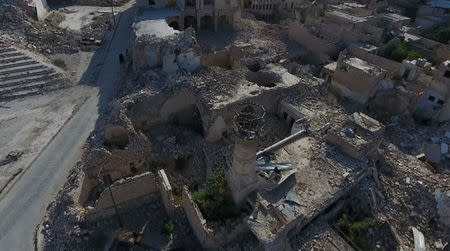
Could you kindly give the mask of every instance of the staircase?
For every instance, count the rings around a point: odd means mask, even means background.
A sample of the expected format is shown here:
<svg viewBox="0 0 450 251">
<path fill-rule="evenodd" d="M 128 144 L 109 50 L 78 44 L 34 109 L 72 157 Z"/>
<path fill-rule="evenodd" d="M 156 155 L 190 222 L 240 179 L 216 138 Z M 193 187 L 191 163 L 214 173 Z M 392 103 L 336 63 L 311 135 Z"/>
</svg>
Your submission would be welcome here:
<svg viewBox="0 0 450 251">
<path fill-rule="evenodd" d="M 8 101 L 19 98 L 40 94 L 62 88 L 68 82 L 62 78 L 60 74 L 57 74 L 54 70 L 19 51 L 12 47 L 0 42 L 0 101 Z"/>
</svg>

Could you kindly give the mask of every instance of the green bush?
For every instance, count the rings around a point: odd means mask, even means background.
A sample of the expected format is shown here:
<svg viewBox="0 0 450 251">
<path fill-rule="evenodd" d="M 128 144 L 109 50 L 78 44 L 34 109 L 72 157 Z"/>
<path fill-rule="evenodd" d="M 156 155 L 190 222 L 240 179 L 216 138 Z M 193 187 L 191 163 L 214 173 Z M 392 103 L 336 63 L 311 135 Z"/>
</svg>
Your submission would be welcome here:
<svg viewBox="0 0 450 251">
<path fill-rule="evenodd" d="M 341 217 L 338 221 L 336 225 L 338 229 L 344 233 L 350 240 L 353 243 L 357 246 L 362 250 L 370 250 L 370 241 L 368 233 L 368 229 L 375 226 L 375 220 L 371 218 L 366 218 L 361 221 L 352 222 L 345 213 Z"/>
<path fill-rule="evenodd" d="M 400 44 L 396 46 L 393 50 L 390 55 L 390 58 L 396 61 L 401 62 L 405 59 L 411 60 L 414 59 L 421 58 L 422 56 L 420 53 L 414 50 L 410 50 L 406 44 L 404 43 L 400 43 Z"/>
<path fill-rule="evenodd" d="M 193 193 L 193 199 L 199 207 L 204 217 L 208 220 L 216 220 L 229 218 L 233 217 L 237 215 L 237 209 L 233 201 L 232 196 L 227 184 L 224 173 L 222 172 L 211 175 L 207 182 L 207 188 L 203 191 L 198 191 Z"/>
<path fill-rule="evenodd" d="M 426 36 L 431 39 L 442 43 L 447 44 L 450 39 L 450 27 L 444 27 L 434 30 Z"/>
<path fill-rule="evenodd" d="M 168 221 L 167 222 L 163 224 L 163 229 L 162 231 L 167 234 L 170 234 L 174 232 L 175 225 L 173 221 L 170 220 Z"/>
</svg>

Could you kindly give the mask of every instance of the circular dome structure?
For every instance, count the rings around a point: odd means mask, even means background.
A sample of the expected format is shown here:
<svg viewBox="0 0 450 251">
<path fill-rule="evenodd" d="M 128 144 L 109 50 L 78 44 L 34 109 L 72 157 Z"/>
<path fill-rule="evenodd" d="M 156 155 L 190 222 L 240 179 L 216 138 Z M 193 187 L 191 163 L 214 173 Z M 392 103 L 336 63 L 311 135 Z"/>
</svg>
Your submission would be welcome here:
<svg viewBox="0 0 450 251">
<path fill-rule="evenodd" d="M 264 123 L 265 109 L 261 105 L 250 103 L 244 103 L 237 106 L 234 111 L 235 114 L 234 119 L 234 130 L 237 137 L 244 140 L 255 140 L 261 134 Z"/>
</svg>

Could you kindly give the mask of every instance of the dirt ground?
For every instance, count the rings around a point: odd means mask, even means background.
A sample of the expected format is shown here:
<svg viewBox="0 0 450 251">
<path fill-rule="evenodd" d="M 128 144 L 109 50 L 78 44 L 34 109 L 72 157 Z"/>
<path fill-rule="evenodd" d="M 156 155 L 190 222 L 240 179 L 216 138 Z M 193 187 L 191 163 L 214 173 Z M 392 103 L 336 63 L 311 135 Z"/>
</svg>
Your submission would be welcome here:
<svg viewBox="0 0 450 251">
<path fill-rule="evenodd" d="M 26 98 L 9 102 L 0 106 L 0 123 L 2 130 L 0 130 L 0 141 L 5 143 L 0 145 L 0 158 L 5 157 L 10 151 L 19 151 L 24 154 L 16 161 L 0 167 L 0 189 L 4 187 L 13 175 L 20 168 L 25 169 L 38 155 L 46 145 L 66 122 L 78 109 L 88 96 L 91 88 L 83 87 L 71 87 L 73 88 L 60 90 L 56 92 L 44 95 Z"/>
</svg>

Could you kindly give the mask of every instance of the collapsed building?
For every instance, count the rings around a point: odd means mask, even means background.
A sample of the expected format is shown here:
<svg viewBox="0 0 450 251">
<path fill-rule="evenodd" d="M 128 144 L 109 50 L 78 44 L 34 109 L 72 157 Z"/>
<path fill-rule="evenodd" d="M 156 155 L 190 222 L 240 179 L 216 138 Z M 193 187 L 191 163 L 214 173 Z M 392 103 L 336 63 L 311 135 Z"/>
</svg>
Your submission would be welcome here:
<svg viewBox="0 0 450 251">
<path fill-rule="evenodd" d="M 344 52 L 340 54 L 339 60 L 324 67 L 322 74 L 330 84 L 329 87 L 330 92 L 340 97 L 344 97 L 364 105 L 368 105 L 373 109 L 381 113 L 400 114 L 408 113 L 415 116 L 419 120 L 424 121 L 444 121 L 448 120 L 448 109 L 446 105 L 448 104 L 448 80 L 445 76 L 447 61 L 442 63 L 438 69 L 432 68 L 430 63 L 423 59 L 411 60 L 404 60 L 402 64 L 376 56 L 365 50 L 354 47 L 348 53 Z"/>
<path fill-rule="evenodd" d="M 127 58 L 131 65 L 129 74 L 111 108 L 106 124 L 92 135 L 83 158 L 83 173 L 79 199 L 86 221 L 97 226 L 114 216 L 120 217 L 146 204 L 162 204 L 163 213 L 187 234 L 183 238 L 177 235 L 166 248 L 200 245 L 206 249 L 218 249 L 248 239 L 252 249 L 283 250 L 293 247 L 305 232 L 305 239 L 312 233 L 313 224 L 329 213 L 340 215 L 355 197 L 365 198 L 362 207 L 382 225 L 376 231 L 390 238 L 380 238 L 376 245 L 387 249 L 404 245 L 388 221 L 379 214 L 389 209 L 391 220 L 397 206 L 406 202 L 389 201 L 384 193 L 397 193 L 399 184 L 419 189 L 422 183 L 410 180 L 420 175 L 394 180 L 392 173 L 412 176 L 404 170 L 412 162 L 415 169 L 424 169 L 395 147 L 386 134 L 394 129 L 376 119 L 372 114 L 411 114 L 426 120 L 448 121 L 448 61 L 443 62 L 437 70 L 427 61 L 420 59 L 397 62 L 376 55 L 388 38 L 411 21 L 406 17 L 381 12 L 386 5 L 385 1 L 362 4 L 345 3 L 328 6 L 322 3 L 286 3 L 299 17 L 288 30 L 296 42 L 309 43 L 308 49 L 318 48 L 320 63 L 328 63 L 322 68 L 321 79 L 291 70 L 288 53 L 269 55 L 253 36 L 245 42 L 235 41 L 221 50 L 206 50 L 198 43 L 196 34 L 206 29 L 220 31 L 221 21 L 233 27 L 238 20 L 238 3 L 218 1 L 137 1 L 138 11 L 133 27 L 133 47 Z M 226 219 L 210 220 L 196 198 L 199 192 L 205 191 L 209 178 L 223 172 L 233 203 L 238 206 L 238 214 Z M 370 113 L 345 111 L 323 101 L 318 90 L 322 88 L 334 95 L 355 101 L 366 108 Z M 424 151 L 435 164 L 448 160 L 447 135 L 441 139 L 431 141 Z M 325 227 L 327 247 L 338 245 L 349 250 L 356 247 L 327 220 Z M 251 1 L 251 8 L 261 15 L 270 15 L 277 4 L 272 2 Z M 439 203 L 439 211 L 443 218 L 447 215 L 445 189 L 435 195 Z M 139 234 L 143 236 L 156 234 L 150 219 Z M 392 183 L 380 182 L 377 170 L 387 173 L 383 178 Z M 395 157 L 384 157 L 382 153 L 395 155 L 401 159 L 400 163 L 393 164 Z M 346 48 L 333 63 L 329 56 L 336 55 L 342 48 Z M 433 217 L 435 210 L 419 208 Z M 150 245 L 148 240 L 139 240 L 136 245 Z M 411 210 L 405 216 L 414 218 L 418 214 Z M 186 239 L 194 236 L 198 239 L 193 243 Z M 439 157 L 435 156 L 437 147 L 441 147 Z M 432 201 L 425 196 L 424 204 Z M 353 191 L 363 191 L 354 197 Z M 426 225 L 421 218 L 418 224 Z"/>
</svg>

